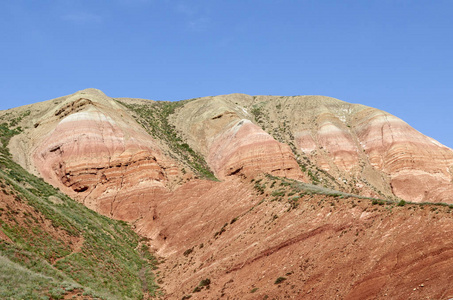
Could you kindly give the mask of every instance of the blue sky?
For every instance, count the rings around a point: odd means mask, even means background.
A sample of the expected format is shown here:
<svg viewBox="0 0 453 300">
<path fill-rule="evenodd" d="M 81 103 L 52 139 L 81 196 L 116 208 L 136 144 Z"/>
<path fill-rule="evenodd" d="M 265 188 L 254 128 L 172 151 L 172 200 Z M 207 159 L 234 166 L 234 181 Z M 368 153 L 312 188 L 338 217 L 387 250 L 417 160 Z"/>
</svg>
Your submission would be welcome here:
<svg viewBox="0 0 453 300">
<path fill-rule="evenodd" d="M 0 5 L 0 91 L 0 110 L 50 99 L 91 87 L 100 89 L 112 97 L 136 97 L 157 100 L 175 100 L 239 92 L 254 95 L 324 95 L 385 110 L 401 118 L 423 133 L 453 148 L 453 33 L 453 0 L 418 1 L 402 0 L 309 1 L 233 0 L 166 0 L 1 0 Z"/>
</svg>

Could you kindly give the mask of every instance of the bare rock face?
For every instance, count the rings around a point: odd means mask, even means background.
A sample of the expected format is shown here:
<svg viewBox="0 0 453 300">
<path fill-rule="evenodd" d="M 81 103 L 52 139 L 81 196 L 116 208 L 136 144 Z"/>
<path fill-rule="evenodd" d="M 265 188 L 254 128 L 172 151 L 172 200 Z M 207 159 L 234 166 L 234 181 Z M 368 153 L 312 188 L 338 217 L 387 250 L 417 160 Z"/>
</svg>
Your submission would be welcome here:
<svg viewBox="0 0 453 300">
<path fill-rule="evenodd" d="M 118 104 L 104 96 L 92 91 L 82 91 L 71 96 L 47 118 L 47 122 L 51 121 L 56 125 L 37 145 L 33 152 L 34 164 L 44 178 L 54 185 L 59 187 L 68 194 L 83 202 L 87 206 L 104 214 L 128 219 L 128 215 L 134 215 L 133 220 L 139 215 L 136 211 L 118 211 L 117 207 L 122 201 L 132 194 L 136 197 L 155 188 L 165 188 L 173 184 L 183 176 L 179 172 L 178 165 L 164 156 L 156 143 Z"/>
<path fill-rule="evenodd" d="M 453 202 L 453 191 L 451 167 L 453 163 L 453 151 L 434 140 L 421 134 L 400 119 L 380 111 L 369 109 L 365 109 L 358 114 L 360 120 L 357 124 L 357 134 L 372 166 L 390 175 L 390 183 L 393 193 L 398 197 L 412 201 L 419 202 Z"/>
<path fill-rule="evenodd" d="M 257 176 L 257 180 L 266 187 L 263 193 L 254 189 L 250 180 L 235 177 L 219 183 L 193 181 L 183 186 L 157 204 L 152 223 L 146 221 L 147 216 L 135 224 L 139 232 L 148 236 L 157 254 L 165 258 L 165 262 L 159 267 L 168 299 L 181 299 L 185 296 L 197 299 L 260 299 L 267 298 L 322 299 L 326 298 L 359 299 L 420 299 L 428 296 L 436 298 L 453 295 L 453 242 L 447 237 L 453 233 L 453 221 L 451 209 L 447 207 L 428 207 L 416 205 L 397 206 L 387 205 L 373 205 L 369 199 L 343 198 L 321 195 L 301 195 L 296 206 L 292 205 L 294 196 L 286 196 L 277 201 L 272 200 L 272 180 Z M 198 289 L 201 280 L 210 280 L 209 288 L 203 287 Z M 295 192 L 290 188 L 279 188 L 288 195 Z M 277 180 L 274 185 L 282 187 Z"/>
<path fill-rule="evenodd" d="M 308 178 L 319 184 L 365 196 L 380 197 L 396 197 L 407 201 L 424 202 L 442 202 L 453 203 L 452 182 L 453 150 L 418 132 L 400 119 L 380 110 L 356 104 L 347 103 L 333 98 L 318 96 L 277 97 L 267 96 L 254 97 L 233 95 L 237 107 L 242 107 L 247 112 L 253 112 L 253 116 L 244 113 L 244 117 L 257 123 L 276 140 L 289 146 L 300 164 L 309 171 Z"/>
<path fill-rule="evenodd" d="M 227 130 L 218 135 L 214 140 L 209 150 L 208 159 L 209 164 L 220 178 L 240 173 L 245 174 L 258 174 L 263 172 L 279 176 L 291 178 L 303 178 L 299 167 L 289 146 L 279 143 L 259 127 L 248 120 L 241 120 Z"/>
<path fill-rule="evenodd" d="M 187 103 L 170 116 L 170 122 L 193 149 L 202 155 L 215 175 L 222 180 L 237 176 L 253 177 L 260 173 L 267 173 L 314 183 L 365 196 L 378 197 L 394 197 L 417 202 L 444 202 L 453 203 L 453 151 L 430 138 L 423 135 L 398 118 L 379 110 L 326 97 L 314 96 L 280 97 L 235 94 L 202 98 Z M 96 90 L 86 90 L 59 99 L 56 106 L 43 112 L 43 116 L 34 123 L 34 135 L 15 142 L 21 150 L 17 153 L 30 153 L 34 161 L 28 163 L 29 169 L 33 169 L 55 185 L 59 186 L 91 207 L 99 204 L 104 212 L 119 192 L 126 193 L 127 189 L 136 192 L 150 188 L 173 188 L 193 175 L 189 174 L 183 176 L 177 162 L 164 155 L 161 141 L 153 139 L 131 116 L 123 106 Z M 16 153 L 18 161 L 27 160 Z"/>
<path fill-rule="evenodd" d="M 278 176 L 306 180 L 289 146 L 277 141 L 268 133 L 251 121 L 251 115 L 242 107 L 232 101 L 242 101 L 250 96 L 237 94 L 230 97 L 222 96 L 197 100 L 188 104 L 175 114 L 174 121 L 177 128 L 183 132 L 193 147 L 204 154 L 207 162 L 218 178 L 225 179 L 229 176 L 236 175 L 252 176 L 262 173 L 267 173 Z"/>
</svg>

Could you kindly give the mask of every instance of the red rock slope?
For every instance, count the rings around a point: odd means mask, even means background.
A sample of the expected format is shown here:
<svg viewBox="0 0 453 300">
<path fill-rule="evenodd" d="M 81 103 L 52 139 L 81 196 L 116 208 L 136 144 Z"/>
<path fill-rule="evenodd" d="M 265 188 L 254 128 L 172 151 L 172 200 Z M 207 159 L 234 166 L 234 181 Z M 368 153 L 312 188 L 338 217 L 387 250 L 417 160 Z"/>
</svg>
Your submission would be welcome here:
<svg viewBox="0 0 453 300">
<path fill-rule="evenodd" d="M 221 182 L 198 179 L 165 141 L 151 137 L 135 120 L 143 121 L 138 111 L 134 113 L 97 90 L 90 89 L 34 106 L 25 132 L 14 138 L 10 144 L 15 160 L 91 208 L 108 216 L 132 222 L 137 232 L 148 238 L 150 246 L 164 259 L 159 280 L 167 292 L 167 299 L 179 299 L 190 294 L 193 299 L 217 298 L 254 299 L 290 297 L 312 299 L 341 297 L 346 299 L 389 298 L 419 299 L 425 297 L 444 298 L 453 295 L 453 277 L 452 211 L 449 207 L 385 204 L 357 198 L 342 199 L 337 196 L 308 195 L 284 181 L 262 177 L 265 173 L 333 187 L 347 192 L 403 198 L 409 201 L 453 202 L 452 174 L 453 156 L 452 150 L 419 133 L 399 119 L 379 110 L 318 96 L 280 97 L 233 95 L 203 98 L 190 101 L 170 115 L 169 121 L 184 143 L 203 156 Z M 129 105 L 153 105 L 145 100 L 121 99 Z"/>
<path fill-rule="evenodd" d="M 181 299 L 190 295 L 192 299 L 418 299 L 447 299 L 453 296 L 453 243 L 449 237 L 453 232 L 453 217 L 451 208 L 439 206 L 376 204 L 367 199 L 348 198 L 320 195 L 302 195 L 290 186 L 281 186 L 281 180 L 264 179 L 258 184 L 265 186 L 263 195 L 259 190 L 252 192 L 254 183 L 244 180 L 232 180 L 201 189 L 198 197 L 191 197 L 185 188 L 158 206 L 160 227 L 165 229 L 166 244 L 157 250 L 166 260 L 160 268 L 168 299 Z M 285 196 L 273 197 L 272 184 L 279 187 Z M 200 287 L 200 283 L 208 278 L 210 287 Z"/>
</svg>

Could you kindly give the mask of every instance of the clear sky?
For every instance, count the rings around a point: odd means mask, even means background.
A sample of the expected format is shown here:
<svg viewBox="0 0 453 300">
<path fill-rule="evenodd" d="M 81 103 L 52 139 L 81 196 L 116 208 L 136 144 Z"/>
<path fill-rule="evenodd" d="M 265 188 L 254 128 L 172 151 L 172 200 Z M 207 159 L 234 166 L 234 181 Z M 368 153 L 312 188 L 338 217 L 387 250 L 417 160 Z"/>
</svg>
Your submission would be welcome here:
<svg viewBox="0 0 453 300">
<path fill-rule="evenodd" d="M 453 148 L 453 0 L 412 1 L 408 0 L 286 0 L 104 0 L 0 0 L 0 110 L 51 99 L 91 87 L 100 89 L 112 97 L 134 97 L 158 100 L 179 100 L 204 96 L 234 93 L 244 93 L 254 95 L 324 95 L 385 110 L 403 119 L 418 130 Z"/>
</svg>

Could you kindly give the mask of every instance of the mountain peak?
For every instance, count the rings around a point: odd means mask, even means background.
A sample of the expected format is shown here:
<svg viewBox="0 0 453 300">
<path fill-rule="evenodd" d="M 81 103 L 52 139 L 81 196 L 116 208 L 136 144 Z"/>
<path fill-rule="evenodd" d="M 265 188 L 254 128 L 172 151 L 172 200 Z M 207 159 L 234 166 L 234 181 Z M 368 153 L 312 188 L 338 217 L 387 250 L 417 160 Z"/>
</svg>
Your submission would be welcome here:
<svg viewBox="0 0 453 300">
<path fill-rule="evenodd" d="M 94 88 L 87 88 L 76 92 L 74 95 L 78 94 L 83 95 L 93 95 L 102 96 L 106 96 L 105 93 L 98 89 Z"/>
</svg>

